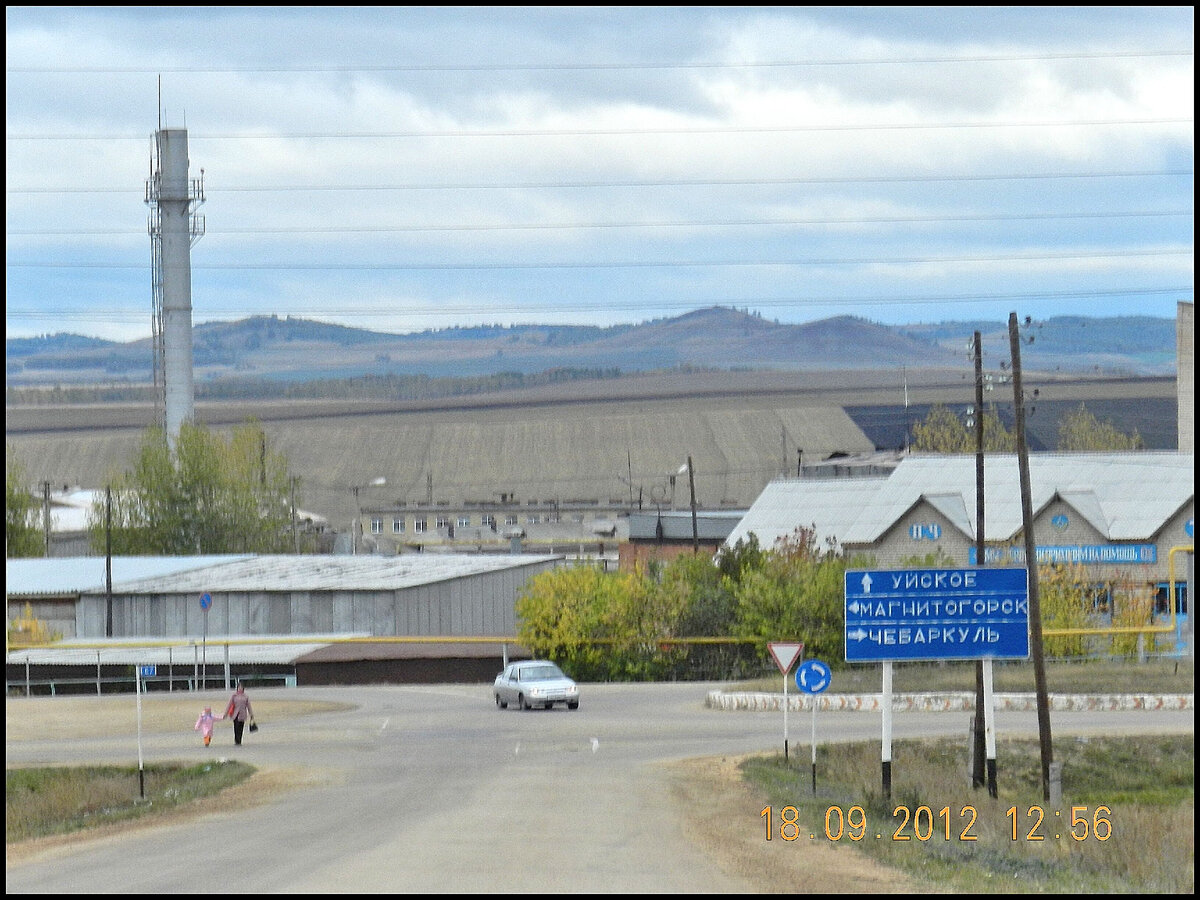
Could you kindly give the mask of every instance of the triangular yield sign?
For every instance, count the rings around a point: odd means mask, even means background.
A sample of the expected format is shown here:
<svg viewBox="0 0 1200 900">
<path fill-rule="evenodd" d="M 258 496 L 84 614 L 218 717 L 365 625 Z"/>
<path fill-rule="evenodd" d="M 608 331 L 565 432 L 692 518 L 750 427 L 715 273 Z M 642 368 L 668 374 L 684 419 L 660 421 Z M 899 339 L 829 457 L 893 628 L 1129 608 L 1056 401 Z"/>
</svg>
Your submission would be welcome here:
<svg viewBox="0 0 1200 900">
<path fill-rule="evenodd" d="M 793 665 L 803 652 L 804 644 L 800 642 L 768 642 L 768 648 L 782 674 L 786 676 Z"/>
</svg>

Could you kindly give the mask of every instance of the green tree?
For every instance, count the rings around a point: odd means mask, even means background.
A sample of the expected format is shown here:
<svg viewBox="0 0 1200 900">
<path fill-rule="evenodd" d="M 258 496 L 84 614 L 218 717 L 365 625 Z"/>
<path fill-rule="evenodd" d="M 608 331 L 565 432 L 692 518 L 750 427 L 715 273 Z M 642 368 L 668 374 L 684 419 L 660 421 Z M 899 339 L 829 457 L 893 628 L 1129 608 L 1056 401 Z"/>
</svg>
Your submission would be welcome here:
<svg viewBox="0 0 1200 900">
<path fill-rule="evenodd" d="M 1039 565 L 1037 570 L 1038 592 L 1043 630 L 1081 629 L 1088 627 L 1092 583 L 1085 568 L 1079 564 L 1054 563 Z M 1052 657 L 1071 657 L 1084 656 L 1088 650 L 1083 635 L 1056 635 L 1045 637 L 1044 644 L 1045 655 Z M 1031 622 L 1031 628 L 1038 624 Z"/>
<path fill-rule="evenodd" d="M 1064 451 L 1127 451 L 1144 449 L 1145 445 L 1135 428 L 1129 435 L 1119 431 L 1110 420 L 1101 422 L 1081 403 L 1078 409 L 1066 415 L 1060 423 L 1058 435 L 1058 449 Z"/>
<path fill-rule="evenodd" d="M 972 453 L 976 451 L 976 438 L 974 430 L 945 405 L 939 404 L 931 408 L 925 419 L 913 426 L 912 449 L 920 452 L 939 453 Z M 1012 452 L 1015 448 L 1015 437 L 1004 426 L 993 403 L 984 413 L 982 421 L 985 452 Z"/>
<path fill-rule="evenodd" d="M 670 632 L 676 637 L 726 637 L 732 635 L 737 613 L 737 601 L 733 592 L 734 580 L 705 555 L 685 554 L 675 558 L 665 570 L 659 584 L 659 589 L 672 595 L 677 599 L 667 607 L 675 613 Z"/>
<path fill-rule="evenodd" d="M 111 542 L 113 553 L 169 555 L 284 552 L 289 548 L 291 519 L 288 472 L 285 457 L 269 448 L 265 434 L 257 422 L 235 427 L 229 440 L 198 425 L 184 424 L 172 450 L 161 428 L 148 429 L 131 470 L 112 480 Z M 89 538 L 93 548 L 102 552 L 106 544 L 106 500 L 99 499 L 89 515 Z"/>
<path fill-rule="evenodd" d="M 618 620 L 629 611 L 632 580 L 641 576 L 624 573 L 612 577 L 593 565 L 560 568 L 539 574 L 529 581 L 517 602 L 516 611 L 519 619 L 518 638 L 533 654 L 546 657 L 564 664 L 576 678 L 585 679 L 609 676 L 612 650 L 608 645 L 615 637 L 619 641 L 623 636 L 613 634 Z"/>
<path fill-rule="evenodd" d="M 745 538 L 740 538 L 734 545 L 721 548 L 716 557 L 716 565 L 723 577 L 734 583 L 739 582 L 744 572 L 751 571 L 761 567 L 766 557 L 766 551 L 760 546 L 757 534 L 751 533 Z"/>
<path fill-rule="evenodd" d="M 26 469 L 12 446 L 6 444 L 6 558 L 13 558 L 42 556 L 45 550 L 44 535 L 38 524 L 37 502 L 29 487 Z"/>
<path fill-rule="evenodd" d="M 819 547 L 813 529 L 799 527 L 793 535 L 780 541 L 767 555 L 762 567 L 745 573 L 734 590 L 738 604 L 737 635 L 755 640 L 764 653 L 768 641 L 794 638 L 804 642 L 806 656 L 839 661 L 843 654 L 844 576 L 846 569 L 865 564 L 861 559 L 847 560 L 838 554 L 836 546 Z"/>
</svg>

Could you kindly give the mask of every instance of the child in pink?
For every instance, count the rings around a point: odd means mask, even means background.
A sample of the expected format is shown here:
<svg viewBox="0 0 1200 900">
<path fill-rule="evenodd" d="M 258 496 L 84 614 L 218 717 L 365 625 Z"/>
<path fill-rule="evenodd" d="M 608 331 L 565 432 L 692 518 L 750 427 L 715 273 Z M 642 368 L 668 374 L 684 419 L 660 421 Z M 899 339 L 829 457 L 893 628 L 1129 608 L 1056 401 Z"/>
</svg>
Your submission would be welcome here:
<svg viewBox="0 0 1200 900">
<path fill-rule="evenodd" d="M 226 717 L 223 716 L 215 716 L 209 706 L 205 706 L 194 727 L 194 730 L 202 732 L 203 740 L 205 747 L 210 746 L 215 722 Z"/>
</svg>

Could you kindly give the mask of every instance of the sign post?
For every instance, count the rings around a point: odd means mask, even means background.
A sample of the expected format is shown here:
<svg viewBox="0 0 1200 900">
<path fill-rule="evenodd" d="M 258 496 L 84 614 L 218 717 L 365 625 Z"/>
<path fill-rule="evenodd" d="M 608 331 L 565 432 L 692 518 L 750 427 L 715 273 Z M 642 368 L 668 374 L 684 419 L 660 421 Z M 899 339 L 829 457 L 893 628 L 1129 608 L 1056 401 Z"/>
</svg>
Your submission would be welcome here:
<svg viewBox="0 0 1200 900">
<path fill-rule="evenodd" d="M 804 645 L 802 642 L 768 642 L 768 648 L 783 676 L 783 726 L 784 754 L 785 764 L 788 760 L 788 729 L 787 714 L 788 710 L 787 691 L 787 676 L 792 666 L 802 654 Z"/>
<path fill-rule="evenodd" d="M 1030 615 L 1028 570 L 1022 568 L 963 568 L 959 569 L 849 570 L 845 573 L 845 649 L 847 662 L 883 662 L 883 791 L 890 798 L 892 661 L 959 660 L 984 660 L 989 677 L 991 659 L 1024 659 L 1030 656 Z M 985 685 L 985 709 L 976 712 L 985 716 L 985 728 L 994 747 L 993 715 L 990 685 Z"/>
<path fill-rule="evenodd" d="M 141 698 L 143 679 L 155 676 L 157 667 L 153 665 L 140 665 L 136 681 L 137 707 L 137 730 L 139 793 L 141 799 L 145 800 L 143 755 L 142 744 L 142 702 Z"/>
<path fill-rule="evenodd" d="M 203 617 L 201 655 L 201 690 L 205 690 L 207 686 L 207 670 L 206 655 L 207 625 L 208 611 L 212 603 L 212 599 L 210 594 L 206 592 L 200 596 L 200 603 L 203 613 Z"/>
<path fill-rule="evenodd" d="M 814 659 L 803 662 L 797 670 L 795 678 L 797 686 L 800 690 L 813 695 L 812 715 L 811 750 L 812 782 L 812 792 L 816 794 L 816 722 L 817 704 L 815 695 L 825 690 L 831 682 L 831 670 L 825 663 L 819 660 Z"/>
</svg>

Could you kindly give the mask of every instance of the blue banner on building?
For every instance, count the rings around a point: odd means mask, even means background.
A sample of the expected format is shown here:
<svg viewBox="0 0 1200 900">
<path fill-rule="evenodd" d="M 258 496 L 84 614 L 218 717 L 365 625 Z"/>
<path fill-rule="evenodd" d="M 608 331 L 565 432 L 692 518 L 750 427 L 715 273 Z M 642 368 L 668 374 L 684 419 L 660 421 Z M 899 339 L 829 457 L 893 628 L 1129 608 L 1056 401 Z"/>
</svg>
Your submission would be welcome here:
<svg viewBox="0 0 1200 900">
<path fill-rule="evenodd" d="M 1153 544 L 1107 545 L 1049 545 L 1036 547 L 1037 560 L 1039 564 L 1067 563 L 1090 564 L 1155 564 L 1157 560 L 1157 546 Z M 1014 545 L 1006 547 L 986 547 L 985 552 L 987 564 L 1012 565 L 1024 565 L 1025 555 L 1024 547 Z M 968 562 L 972 565 L 977 564 L 976 548 L 971 546 L 968 553 Z"/>
</svg>

